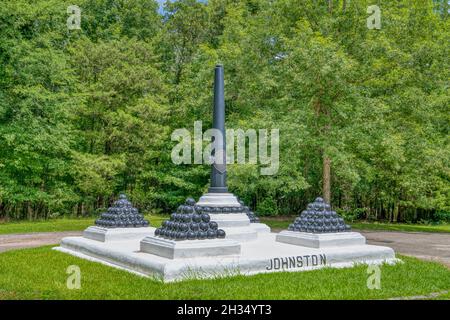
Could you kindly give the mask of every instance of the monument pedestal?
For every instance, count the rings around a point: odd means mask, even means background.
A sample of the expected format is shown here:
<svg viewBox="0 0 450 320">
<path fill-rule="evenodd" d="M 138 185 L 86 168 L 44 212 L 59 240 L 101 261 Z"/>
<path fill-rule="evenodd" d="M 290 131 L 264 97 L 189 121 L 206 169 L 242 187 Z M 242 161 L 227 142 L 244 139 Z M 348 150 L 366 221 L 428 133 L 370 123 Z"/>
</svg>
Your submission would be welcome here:
<svg viewBox="0 0 450 320">
<path fill-rule="evenodd" d="M 324 233 L 309 233 L 303 232 L 289 231 L 285 230 L 280 232 L 276 237 L 276 241 L 289 244 L 313 248 L 338 247 L 349 246 L 353 246 L 364 245 L 366 242 L 366 238 L 359 233 L 355 232 Z"/>
<path fill-rule="evenodd" d="M 125 228 L 114 228 L 114 229 L 96 226 L 91 226 L 83 231 L 83 237 L 89 239 L 103 242 L 110 241 L 118 241 L 135 240 L 139 240 L 146 236 L 154 234 L 155 227 Z"/>
<path fill-rule="evenodd" d="M 250 227 L 258 233 L 270 233 L 271 231 L 270 227 L 265 224 L 261 223 L 252 223 L 251 222 Z"/>
<path fill-rule="evenodd" d="M 62 240 L 61 246 L 54 249 L 82 258 L 118 268 L 144 276 L 160 279 L 167 282 L 197 278 L 209 278 L 239 275 L 249 275 L 261 273 L 282 272 L 298 272 L 329 267 L 337 268 L 348 267 L 363 263 L 370 264 L 379 264 L 386 263 L 393 264 L 397 262 L 394 252 L 391 248 L 364 244 L 350 246 L 314 248 L 278 242 L 274 233 L 261 233 L 255 241 L 240 243 L 240 253 L 216 255 L 189 257 L 176 257 L 170 258 L 141 251 L 146 249 L 139 240 L 102 242 L 80 237 L 69 237 Z M 206 244 L 208 240 L 193 240 L 196 242 Z M 177 247 L 178 243 L 193 241 L 180 241 L 173 245 Z M 218 239 L 213 241 L 224 241 L 227 239 Z"/>
<path fill-rule="evenodd" d="M 216 208 L 220 212 L 227 211 L 228 208 L 243 208 L 236 197 L 231 193 L 205 193 L 199 200 L 196 205 L 200 207 L 206 207 L 211 208 L 211 220 L 217 222 L 219 228 L 223 229 L 226 233 L 226 238 L 235 240 L 240 242 L 256 240 L 258 233 L 265 232 L 270 232 L 270 228 L 266 225 L 261 223 L 251 223 L 246 213 L 245 212 L 231 213 L 213 213 Z"/>
<path fill-rule="evenodd" d="M 140 243 L 140 251 L 151 254 L 170 259 L 183 258 L 191 258 L 198 257 L 236 255 L 240 253 L 241 247 L 239 243 L 235 241 L 226 239 L 210 239 L 186 241 L 178 241 L 160 238 L 160 237 L 149 236 L 144 238 Z"/>
</svg>

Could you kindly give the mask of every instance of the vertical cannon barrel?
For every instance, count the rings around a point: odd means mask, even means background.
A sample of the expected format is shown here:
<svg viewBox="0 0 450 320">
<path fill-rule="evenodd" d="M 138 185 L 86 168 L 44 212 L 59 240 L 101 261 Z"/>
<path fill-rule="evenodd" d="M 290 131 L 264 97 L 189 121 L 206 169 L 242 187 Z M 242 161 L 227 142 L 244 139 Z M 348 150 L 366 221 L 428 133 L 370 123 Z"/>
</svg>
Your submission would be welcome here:
<svg viewBox="0 0 450 320">
<path fill-rule="evenodd" d="M 214 149 L 213 155 L 215 159 L 211 167 L 211 182 L 209 192 L 216 193 L 223 193 L 228 192 L 226 180 L 226 144 L 225 121 L 225 110 L 224 87 L 224 70 L 222 65 L 218 65 L 215 67 L 214 90 L 214 98 L 213 121 L 213 129 L 218 130 L 221 134 L 222 141 L 214 144 L 219 147 L 215 151 Z"/>
</svg>

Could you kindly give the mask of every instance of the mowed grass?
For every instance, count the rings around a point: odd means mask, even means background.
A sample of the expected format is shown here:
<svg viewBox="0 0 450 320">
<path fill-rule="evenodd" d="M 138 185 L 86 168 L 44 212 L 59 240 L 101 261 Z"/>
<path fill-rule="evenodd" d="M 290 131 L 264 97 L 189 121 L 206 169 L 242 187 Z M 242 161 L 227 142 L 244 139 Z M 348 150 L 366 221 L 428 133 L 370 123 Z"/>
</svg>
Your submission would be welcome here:
<svg viewBox="0 0 450 320">
<path fill-rule="evenodd" d="M 353 229 L 362 230 L 369 230 L 390 231 L 413 232 L 427 232 L 450 233 L 450 224 L 431 225 L 417 224 L 390 223 L 368 222 L 355 222 L 353 223 L 349 223 Z M 295 220 L 296 216 L 292 216 L 290 217 L 265 217 L 261 218 L 261 222 L 265 223 L 275 230 L 285 229 Z"/>
<path fill-rule="evenodd" d="M 0 234 L 28 233 L 37 232 L 51 232 L 74 231 L 81 231 L 94 224 L 95 218 L 56 218 L 58 219 L 53 219 L 41 221 L 26 221 L 14 222 L 0 223 Z M 145 218 L 149 220 L 152 226 L 159 226 L 163 220 L 168 218 L 168 216 L 162 215 L 145 215 Z"/>
<path fill-rule="evenodd" d="M 95 218 L 59 218 L 41 221 L 0 222 L 0 234 L 26 233 L 41 232 L 81 231 L 94 224 Z M 361 230 L 399 231 L 414 232 L 437 232 L 450 233 L 450 224 L 432 225 L 408 224 L 385 223 L 371 222 L 356 222 L 350 224 L 354 229 Z M 276 231 L 286 229 L 294 220 L 296 216 L 284 216 L 282 217 L 265 217 L 261 218 L 261 222 L 265 223 Z M 160 226 L 161 222 L 168 218 L 168 215 L 146 215 L 145 217 L 150 221 L 152 226 Z"/>
<path fill-rule="evenodd" d="M 248 276 L 237 276 L 207 280 L 191 280 L 175 283 L 163 283 L 159 281 L 141 277 L 124 271 L 81 259 L 53 250 L 49 247 L 32 248 L 5 252 L 0 254 L 0 300 L 5 299 L 381 299 L 422 295 L 450 290 L 450 270 L 441 264 L 421 261 L 414 258 L 400 257 L 404 262 L 393 266 L 384 264 L 381 268 L 381 290 L 371 290 L 367 288 L 367 266 L 361 265 L 353 268 L 339 269 L 328 268 L 314 271 L 277 273 Z M 66 285 L 69 275 L 65 272 L 70 265 L 79 266 L 81 273 L 81 288 L 69 290 Z"/>
</svg>

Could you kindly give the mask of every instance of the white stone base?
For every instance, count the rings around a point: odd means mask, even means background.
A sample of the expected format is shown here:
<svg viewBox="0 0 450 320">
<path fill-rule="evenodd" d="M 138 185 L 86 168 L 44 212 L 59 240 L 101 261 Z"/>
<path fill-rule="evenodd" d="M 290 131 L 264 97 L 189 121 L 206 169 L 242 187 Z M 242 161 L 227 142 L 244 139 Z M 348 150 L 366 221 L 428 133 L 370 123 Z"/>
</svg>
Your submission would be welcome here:
<svg viewBox="0 0 450 320">
<path fill-rule="evenodd" d="M 219 207 L 233 207 L 240 206 L 240 203 L 238 201 L 237 197 L 235 196 L 231 193 L 207 193 L 200 197 L 200 200 L 195 204 L 200 206 Z"/>
<path fill-rule="evenodd" d="M 263 232 L 270 232 L 270 228 L 264 224 L 251 224 L 249 219 L 246 213 L 238 213 L 220 214 L 210 213 L 211 220 L 217 222 L 220 229 L 223 229 L 226 233 L 226 238 L 242 242 L 257 240 L 258 233 Z M 196 204 L 200 206 L 217 207 L 232 207 L 241 206 L 236 197 L 231 193 L 205 193 Z"/>
<path fill-rule="evenodd" d="M 384 262 L 389 263 L 397 263 L 394 252 L 391 248 L 364 244 L 352 246 L 313 248 L 277 242 L 275 233 L 260 233 L 255 241 L 241 243 L 241 250 L 240 254 L 187 258 L 177 258 L 171 259 L 140 251 L 140 240 L 134 240 L 107 242 L 101 242 L 80 237 L 70 237 L 62 239 L 61 246 L 54 249 L 83 258 L 112 266 L 145 276 L 157 278 L 167 282 L 192 278 L 207 278 L 240 274 L 245 275 L 286 271 L 301 271 L 317 269 L 325 267 L 351 267 L 356 263 L 379 264 Z"/>
<path fill-rule="evenodd" d="M 182 258 L 189 258 L 211 256 L 216 256 L 235 255 L 240 253 L 241 247 L 239 243 L 235 241 L 226 239 L 210 239 L 200 240 L 180 241 L 176 241 L 153 236 L 150 236 L 143 239 L 140 243 L 140 251 L 171 259 Z"/>
<path fill-rule="evenodd" d="M 139 240 L 149 235 L 153 235 L 156 228 L 152 227 L 128 228 L 107 228 L 96 226 L 91 226 L 83 231 L 83 237 L 89 239 L 103 242 L 108 241 L 120 241 L 137 239 Z"/>
<path fill-rule="evenodd" d="M 338 247 L 364 245 L 366 242 L 366 238 L 359 233 L 355 232 L 324 233 L 320 234 L 291 231 L 284 230 L 280 232 L 276 237 L 276 241 L 289 244 L 313 248 Z"/>
<path fill-rule="evenodd" d="M 261 223 L 251 223 L 250 226 L 252 229 L 259 233 L 270 233 L 271 231 L 270 227 L 265 224 Z"/>
</svg>

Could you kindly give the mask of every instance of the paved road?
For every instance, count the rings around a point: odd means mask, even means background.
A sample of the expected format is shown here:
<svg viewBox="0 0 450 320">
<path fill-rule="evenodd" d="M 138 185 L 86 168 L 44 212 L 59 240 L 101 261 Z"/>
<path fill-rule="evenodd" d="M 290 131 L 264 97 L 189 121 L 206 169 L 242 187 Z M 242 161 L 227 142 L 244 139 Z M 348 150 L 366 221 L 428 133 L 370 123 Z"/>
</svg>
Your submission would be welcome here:
<svg viewBox="0 0 450 320">
<path fill-rule="evenodd" d="M 46 245 L 55 244 L 59 243 L 62 238 L 68 236 L 77 236 L 82 234 L 82 232 L 72 231 L 68 232 L 40 232 L 36 233 L 20 234 L 0 235 L 0 252 L 17 249 L 37 247 Z"/>
<path fill-rule="evenodd" d="M 427 260 L 438 261 L 450 267 L 450 233 L 433 233 L 411 232 L 372 231 L 359 231 L 366 237 L 368 244 L 387 246 L 393 248 L 398 253 L 415 257 Z"/>
<path fill-rule="evenodd" d="M 450 233 L 430 233 L 408 232 L 374 231 L 359 231 L 366 237 L 369 244 L 379 245 L 391 247 L 398 253 L 413 256 L 427 260 L 438 261 L 450 267 Z M 22 234 L 0 235 L 0 252 L 16 249 L 35 247 L 59 243 L 62 238 L 68 236 L 80 236 L 82 232 L 58 232 L 38 233 Z"/>
</svg>

